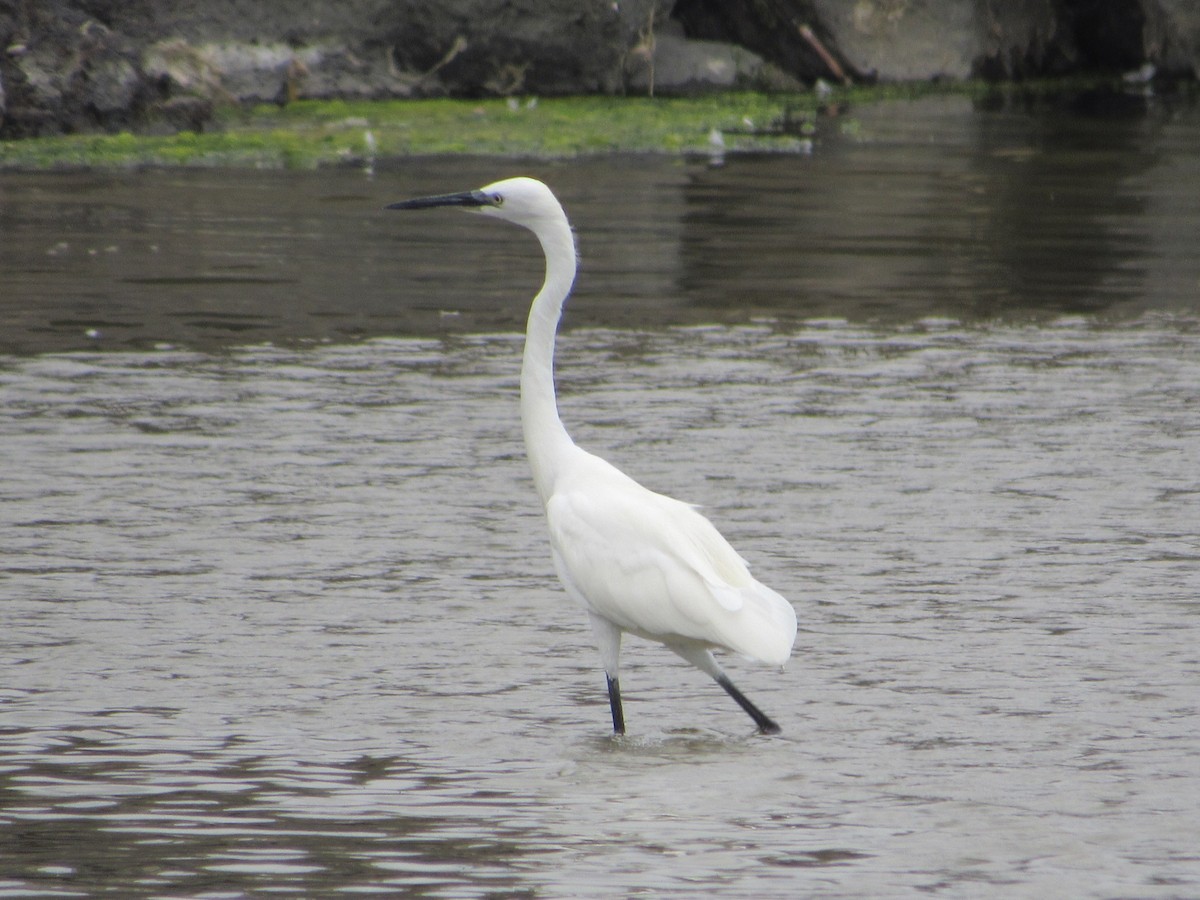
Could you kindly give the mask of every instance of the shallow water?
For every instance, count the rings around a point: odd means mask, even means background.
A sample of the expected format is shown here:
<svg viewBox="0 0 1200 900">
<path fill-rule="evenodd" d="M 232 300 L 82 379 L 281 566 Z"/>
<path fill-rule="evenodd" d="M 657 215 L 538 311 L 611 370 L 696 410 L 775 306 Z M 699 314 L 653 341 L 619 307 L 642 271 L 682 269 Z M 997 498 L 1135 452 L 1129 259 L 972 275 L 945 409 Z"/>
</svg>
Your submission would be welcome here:
<svg viewBox="0 0 1200 900">
<path fill-rule="evenodd" d="M 1200 798 L 1197 499 L 1200 494 L 1200 284 L 1190 248 L 1199 200 L 1170 193 L 1161 175 L 1181 168 L 1169 122 L 1140 142 L 1145 171 L 1066 191 L 1085 224 L 1046 208 L 1004 231 L 977 221 L 946 182 L 983 130 L 1053 130 L 1047 119 L 936 106 L 818 146 L 812 160 L 733 159 L 722 169 L 641 159 L 545 167 L 568 184 L 587 264 L 559 357 L 563 413 L 576 438 L 655 488 L 701 504 L 764 580 L 795 602 L 802 623 L 794 658 L 783 674 L 730 657 L 729 673 L 785 730 L 766 739 L 716 686 L 660 648 L 632 639 L 624 652 L 629 737 L 609 738 L 602 672 L 581 615 L 556 589 L 515 415 L 519 314 L 537 263 L 508 264 L 534 248 L 495 223 L 374 215 L 372 204 L 411 192 L 481 182 L 495 163 L 449 161 L 378 174 L 35 176 L 5 185 L 11 196 L 96 184 L 102 208 L 139 208 L 169 184 L 182 203 L 142 219 L 144 254 L 107 218 L 60 254 L 8 267 L 26 318 L 5 332 L 16 352 L 0 359 L 0 602 L 0 896 L 207 896 L 371 894 L 436 897 L 673 895 L 874 897 L 878 895 L 1180 897 L 1200 892 L 1195 832 Z M 192 219 L 180 209 L 224 210 L 229 233 L 185 243 Z M 254 278 L 205 281 L 220 246 Z M 21 247 L 39 247 L 76 219 L 19 228 Z M 631 204 L 657 212 L 645 229 L 621 229 Z M 1047 235 L 1063 232 L 1064 249 L 1037 263 Z M 287 261 L 301 274 L 286 283 L 261 274 Z M 632 198 L 605 190 L 628 176 L 642 185 Z M 93 320 L 57 311 L 93 304 Z M 1152 129 L 1140 118 L 1107 128 Z M 979 203 L 1002 205 L 987 183 Z"/>
</svg>

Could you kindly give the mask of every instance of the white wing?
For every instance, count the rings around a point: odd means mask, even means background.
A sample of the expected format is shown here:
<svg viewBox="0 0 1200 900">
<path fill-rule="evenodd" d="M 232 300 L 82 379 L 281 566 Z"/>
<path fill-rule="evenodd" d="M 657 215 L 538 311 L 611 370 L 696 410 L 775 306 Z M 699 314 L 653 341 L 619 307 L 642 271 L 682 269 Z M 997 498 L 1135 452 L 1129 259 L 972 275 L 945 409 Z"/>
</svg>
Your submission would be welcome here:
<svg viewBox="0 0 1200 900">
<path fill-rule="evenodd" d="M 790 603 L 752 577 L 745 562 L 705 517 L 686 504 L 646 489 L 600 458 L 583 453 L 559 480 L 545 506 L 558 572 L 571 592 L 580 595 L 594 612 L 629 632 L 668 642 L 674 637 L 696 640 L 726 648 L 769 663 L 782 664 L 789 657 L 796 632 L 796 615 Z"/>
</svg>

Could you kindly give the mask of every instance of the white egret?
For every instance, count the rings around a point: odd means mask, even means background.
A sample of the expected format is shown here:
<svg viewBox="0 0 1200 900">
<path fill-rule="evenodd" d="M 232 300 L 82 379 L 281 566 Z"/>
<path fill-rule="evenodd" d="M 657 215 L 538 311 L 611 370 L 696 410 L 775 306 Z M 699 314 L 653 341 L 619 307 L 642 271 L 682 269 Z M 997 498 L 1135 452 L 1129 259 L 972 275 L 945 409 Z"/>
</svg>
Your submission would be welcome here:
<svg viewBox="0 0 1200 900">
<path fill-rule="evenodd" d="M 521 177 L 500 181 L 474 191 L 414 199 L 389 205 L 389 210 L 456 206 L 519 224 L 531 230 L 539 240 L 547 262 L 544 282 L 530 308 L 520 381 L 520 408 L 527 451 L 536 488 L 546 512 L 555 567 L 566 592 L 585 607 L 605 667 L 614 733 L 625 733 L 619 678 L 619 652 L 623 632 L 658 641 L 712 677 L 751 716 L 762 733 L 778 733 L 780 727 L 737 689 L 715 660 L 710 649 L 720 647 L 780 667 L 789 658 L 797 629 L 795 610 L 787 600 L 752 577 L 745 562 L 706 518 L 690 505 L 646 489 L 606 461 L 579 448 L 569 436 L 558 414 L 553 373 L 553 358 L 558 322 L 578 269 L 574 239 L 566 214 L 548 187 L 535 179 Z"/>
</svg>

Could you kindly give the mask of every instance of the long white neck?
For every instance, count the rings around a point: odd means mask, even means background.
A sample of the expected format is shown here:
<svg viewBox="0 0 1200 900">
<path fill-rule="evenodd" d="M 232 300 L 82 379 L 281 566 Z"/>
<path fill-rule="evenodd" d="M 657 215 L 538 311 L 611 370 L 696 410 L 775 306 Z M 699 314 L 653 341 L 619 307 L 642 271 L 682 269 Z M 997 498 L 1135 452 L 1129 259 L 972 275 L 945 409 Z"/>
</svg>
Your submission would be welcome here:
<svg viewBox="0 0 1200 900">
<path fill-rule="evenodd" d="M 576 257 L 573 236 L 565 214 L 559 209 L 556 214 L 541 221 L 535 231 L 547 260 L 544 284 L 534 299 L 529 312 L 521 375 L 521 415 L 527 452 L 537 490 L 544 504 L 551 494 L 559 465 L 576 450 L 558 414 L 554 381 L 553 359 L 556 333 L 564 303 L 571 289 L 576 273 Z"/>
</svg>

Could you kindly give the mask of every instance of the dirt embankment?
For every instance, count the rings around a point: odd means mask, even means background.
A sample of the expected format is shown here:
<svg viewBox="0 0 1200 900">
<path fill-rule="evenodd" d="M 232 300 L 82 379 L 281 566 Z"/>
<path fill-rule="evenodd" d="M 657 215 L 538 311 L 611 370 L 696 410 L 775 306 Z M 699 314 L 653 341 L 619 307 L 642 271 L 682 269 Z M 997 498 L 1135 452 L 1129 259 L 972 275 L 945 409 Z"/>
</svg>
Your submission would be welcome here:
<svg viewBox="0 0 1200 900">
<path fill-rule="evenodd" d="M 1200 71 L 1200 0 L 857 0 L 466 0 L 295 0 L 286 4 L 263 0 L 15 0 L 0 4 L 0 136 L 7 138 L 74 131 L 203 129 L 219 103 L 286 102 L 298 98 L 344 98 L 672 92 L 735 88 L 790 88 L 816 81 L 908 80 L 1052 76 L 1084 71 L 1136 72 L 1140 78 L 1195 77 Z"/>
</svg>

